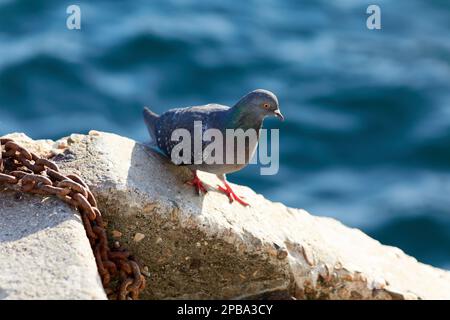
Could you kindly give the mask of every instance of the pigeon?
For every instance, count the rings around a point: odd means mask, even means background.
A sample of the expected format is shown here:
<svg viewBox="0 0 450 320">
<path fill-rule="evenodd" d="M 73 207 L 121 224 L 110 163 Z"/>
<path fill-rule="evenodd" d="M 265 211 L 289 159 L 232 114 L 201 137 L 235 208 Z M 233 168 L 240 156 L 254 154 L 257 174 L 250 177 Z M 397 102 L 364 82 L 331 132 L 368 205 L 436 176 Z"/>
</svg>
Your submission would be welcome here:
<svg viewBox="0 0 450 320">
<path fill-rule="evenodd" d="M 245 150 L 233 150 L 237 152 L 245 152 L 244 161 L 237 161 L 237 154 L 231 163 L 228 161 L 220 163 L 206 163 L 206 161 L 195 161 L 194 148 L 191 148 L 191 160 L 188 164 L 182 163 L 177 165 L 187 166 L 193 172 L 193 180 L 186 182 L 196 188 L 197 194 L 206 193 L 207 190 L 197 175 L 197 170 L 216 174 L 224 186 L 218 186 L 218 190 L 226 194 L 231 202 L 236 201 L 244 206 L 250 205 L 234 192 L 226 179 L 226 174 L 238 171 L 245 167 L 249 162 L 257 147 L 259 135 L 259 131 L 262 127 L 264 118 L 268 116 L 274 116 L 284 121 L 284 117 L 280 111 L 277 97 L 269 90 L 257 89 L 243 96 L 233 107 L 217 104 L 211 104 L 171 109 L 162 114 L 158 115 L 145 106 L 143 113 L 144 121 L 155 146 L 166 157 L 171 158 L 172 150 L 179 141 L 172 141 L 172 133 L 177 129 L 186 129 L 193 135 L 195 122 L 201 123 L 201 132 L 203 133 L 208 129 L 219 129 L 225 138 L 227 129 L 240 129 L 244 130 L 253 129 L 258 133 L 256 141 L 245 140 Z M 212 141 L 201 138 L 201 150 L 205 149 Z M 223 148 L 225 154 L 229 149 Z"/>
</svg>

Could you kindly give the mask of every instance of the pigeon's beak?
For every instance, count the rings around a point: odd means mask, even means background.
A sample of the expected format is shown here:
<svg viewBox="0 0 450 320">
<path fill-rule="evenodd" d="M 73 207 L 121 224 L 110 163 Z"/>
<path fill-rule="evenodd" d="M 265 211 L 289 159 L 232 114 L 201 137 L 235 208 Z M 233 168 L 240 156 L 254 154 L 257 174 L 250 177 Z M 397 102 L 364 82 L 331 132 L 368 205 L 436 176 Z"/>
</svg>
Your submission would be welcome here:
<svg viewBox="0 0 450 320">
<path fill-rule="evenodd" d="M 284 121 L 284 117 L 281 113 L 279 109 L 278 109 L 274 111 L 275 116 L 281 120 L 282 121 Z"/>
</svg>

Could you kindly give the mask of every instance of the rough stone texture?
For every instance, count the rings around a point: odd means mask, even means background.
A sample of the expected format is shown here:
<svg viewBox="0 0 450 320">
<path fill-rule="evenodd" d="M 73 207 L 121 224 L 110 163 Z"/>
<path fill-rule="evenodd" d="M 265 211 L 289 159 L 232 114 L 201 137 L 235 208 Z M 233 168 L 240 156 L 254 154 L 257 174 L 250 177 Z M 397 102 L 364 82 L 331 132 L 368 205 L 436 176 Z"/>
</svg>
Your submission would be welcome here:
<svg viewBox="0 0 450 320">
<path fill-rule="evenodd" d="M 213 176 L 205 173 L 199 176 L 212 187 L 205 197 L 197 197 L 191 188 L 183 183 L 191 177 L 187 169 L 174 166 L 157 154 L 131 140 L 111 134 L 90 131 L 89 135 L 73 135 L 56 142 L 44 141 L 39 142 L 43 151 L 57 154 L 55 158 L 63 171 L 76 173 L 85 178 L 97 197 L 106 220 L 111 241 L 118 241 L 128 247 L 148 269 L 148 285 L 142 297 L 150 299 L 281 298 L 314 299 L 450 299 L 450 273 L 418 262 L 397 248 L 385 246 L 356 229 L 351 229 L 332 219 L 313 216 L 303 210 L 288 208 L 281 204 L 270 202 L 247 187 L 235 186 L 252 206 L 245 208 L 236 203 L 230 204 L 226 196 L 212 189 L 220 182 Z M 51 223 L 51 213 L 65 206 L 57 204 L 44 210 L 35 224 L 52 226 L 48 231 L 61 236 L 61 240 L 55 243 L 52 254 L 63 262 L 69 250 L 74 256 L 82 242 L 63 234 L 67 228 L 61 223 Z M 13 275 L 19 289 L 36 274 L 43 275 L 42 267 L 34 262 L 31 267 L 19 248 L 33 249 L 33 245 L 18 247 L 12 244 L 15 258 L 27 273 Z M 5 264 L 5 249 L 9 244 L 3 240 L 0 244 L 0 264 Z M 45 241 L 47 237 L 34 227 L 29 229 L 28 237 L 36 236 Z M 63 220 L 77 226 L 77 236 L 81 223 L 71 212 L 71 216 Z M 1 267 L 0 288 L 6 277 Z M 91 256 L 86 240 L 84 254 Z M 34 200 L 26 200 L 17 205 L 32 204 Z M 10 237 L 25 238 L 16 231 Z M 5 210 L 0 201 L 0 216 L 4 215 Z M 79 297 L 81 293 L 73 291 L 69 296 Z M 28 140 L 22 136 L 13 135 L 20 141 Z M 26 228 L 21 218 L 16 222 Z M 46 287 L 59 284 L 47 282 Z M 94 288 L 100 284 L 93 280 Z M 3 235 L 3 223 L 0 228 Z"/>
<path fill-rule="evenodd" d="M 97 270 L 96 264 L 80 218 L 74 210 L 57 199 L 33 196 L 16 192 L 2 190 L 0 194 L 0 299 L 106 299 Z M 35 151 L 42 152 L 49 144 L 42 142 Z M 14 136 L 22 142 L 27 139 L 22 136 Z"/>
</svg>

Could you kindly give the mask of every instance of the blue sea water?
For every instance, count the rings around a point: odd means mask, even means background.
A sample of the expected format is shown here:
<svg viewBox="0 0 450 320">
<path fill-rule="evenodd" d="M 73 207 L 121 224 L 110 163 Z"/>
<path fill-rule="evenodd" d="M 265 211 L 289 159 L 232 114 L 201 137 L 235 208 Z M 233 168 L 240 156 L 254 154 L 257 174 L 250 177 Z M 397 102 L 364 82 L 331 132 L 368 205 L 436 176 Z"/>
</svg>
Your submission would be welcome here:
<svg viewBox="0 0 450 320">
<path fill-rule="evenodd" d="M 258 167 L 251 167 L 229 176 L 230 181 L 248 185 L 270 199 L 306 209 L 314 214 L 334 217 L 353 227 L 359 228 L 383 243 L 398 246 L 421 261 L 450 269 L 450 0 L 378 0 L 382 14 L 382 30 L 375 31 L 366 29 L 366 8 L 373 1 L 355 0 L 301 0 L 196 1 L 192 0 L 122 1 L 0 0 L 0 135 L 14 131 L 24 132 L 34 138 L 58 138 L 74 132 L 85 133 L 91 129 L 113 132 L 142 141 L 149 139 L 141 118 L 142 107 L 147 104 L 158 113 L 172 107 L 215 102 L 229 105 L 254 88 L 267 88 L 278 95 L 286 121 L 267 120 L 266 128 L 280 128 L 280 172 L 273 176 L 260 176 Z M 80 5 L 82 14 L 82 30 L 66 29 L 66 7 L 72 4 Z"/>
</svg>

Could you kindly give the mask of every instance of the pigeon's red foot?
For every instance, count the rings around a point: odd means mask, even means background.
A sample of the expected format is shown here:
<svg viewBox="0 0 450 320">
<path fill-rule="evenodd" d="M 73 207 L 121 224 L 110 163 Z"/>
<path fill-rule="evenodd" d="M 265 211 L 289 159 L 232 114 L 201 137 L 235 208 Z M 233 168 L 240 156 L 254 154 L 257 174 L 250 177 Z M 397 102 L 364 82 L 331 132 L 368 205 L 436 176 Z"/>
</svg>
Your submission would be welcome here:
<svg viewBox="0 0 450 320">
<path fill-rule="evenodd" d="M 244 206 L 249 206 L 249 204 L 243 200 L 241 199 L 244 197 L 240 197 L 234 193 L 230 186 L 227 182 L 224 182 L 225 186 L 225 188 L 221 186 L 218 186 L 218 189 L 227 195 L 231 203 L 235 200 L 239 203 Z"/>
<path fill-rule="evenodd" d="M 196 173 L 194 173 L 194 177 L 191 181 L 185 182 L 188 184 L 194 186 L 199 196 L 203 191 L 203 193 L 207 193 L 207 190 L 200 179 L 199 178 Z"/>
</svg>

